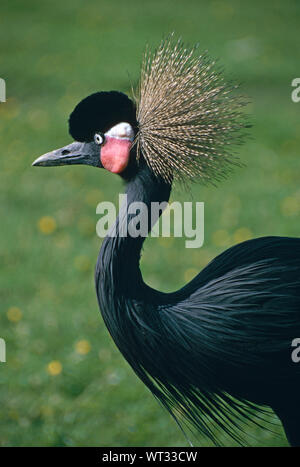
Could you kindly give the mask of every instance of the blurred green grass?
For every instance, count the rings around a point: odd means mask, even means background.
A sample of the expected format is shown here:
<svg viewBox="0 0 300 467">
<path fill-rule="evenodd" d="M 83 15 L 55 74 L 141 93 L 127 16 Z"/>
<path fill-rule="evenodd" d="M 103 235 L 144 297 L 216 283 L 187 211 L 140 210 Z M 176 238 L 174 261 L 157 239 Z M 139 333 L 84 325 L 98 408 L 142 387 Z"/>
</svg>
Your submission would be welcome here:
<svg viewBox="0 0 300 467">
<path fill-rule="evenodd" d="M 173 30 L 189 43 L 199 42 L 201 50 L 207 50 L 224 65 L 227 76 L 242 82 L 242 91 L 253 100 L 249 108 L 254 120 L 252 137 L 241 151 L 241 158 L 247 168 L 239 169 L 217 188 L 197 186 L 193 188 L 193 200 L 205 201 L 205 246 L 198 251 L 184 249 L 183 239 L 148 239 L 145 246 L 142 267 L 146 281 L 161 290 L 174 290 L 188 280 L 213 257 L 227 247 L 246 238 L 271 234 L 299 236 L 300 191 L 299 187 L 300 105 L 291 101 L 291 80 L 299 75 L 298 27 L 300 18 L 300 5 L 296 0 L 283 2 L 199 1 L 101 1 L 45 2 L 1 1 L 0 36 L 0 75 L 7 83 L 7 102 L 0 105 L 1 283 L 0 335 L 7 342 L 7 363 L 0 363 L 0 446 L 139 446 L 183 446 L 187 442 L 169 416 L 159 407 L 150 394 L 136 378 L 113 344 L 99 314 L 93 283 L 93 271 L 100 243 L 95 233 L 97 203 L 102 200 L 116 200 L 123 187 L 121 181 L 110 174 L 84 167 L 61 168 L 48 170 L 31 169 L 31 163 L 38 155 L 71 142 L 67 130 L 67 118 L 76 103 L 85 96 L 97 90 L 119 89 L 126 93 L 137 82 L 142 53 L 146 43 L 157 44 L 162 36 Z M 252 427 L 247 430 L 250 445 L 282 446 L 287 444 L 280 428 L 277 435 Z M 187 199 L 187 195 L 175 189 L 172 199 Z M 198 445 L 208 445 L 207 440 L 199 438 Z"/>
</svg>

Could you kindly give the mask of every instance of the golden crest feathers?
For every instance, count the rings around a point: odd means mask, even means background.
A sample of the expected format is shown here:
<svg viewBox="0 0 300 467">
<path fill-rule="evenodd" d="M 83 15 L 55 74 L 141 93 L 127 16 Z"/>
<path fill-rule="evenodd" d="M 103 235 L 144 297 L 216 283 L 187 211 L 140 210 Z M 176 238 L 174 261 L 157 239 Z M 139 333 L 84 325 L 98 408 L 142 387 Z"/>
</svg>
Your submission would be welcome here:
<svg viewBox="0 0 300 467">
<path fill-rule="evenodd" d="M 240 109 L 247 103 L 243 97 L 235 95 L 236 86 L 226 83 L 218 67 L 206 54 L 198 56 L 196 47 L 187 49 L 181 40 L 175 41 L 173 35 L 162 41 L 156 51 L 147 50 L 142 65 L 140 81 L 136 97 L 138 129 L 136 140 L 138 157 L 142 154 L 156 175 L 160 175 L 167 181 L 178 179 L 184 182 L 191 180 L 216 181 L 226 174 L 228 167 L 237 163 L 237 159 L 229 149 L 229 145 L 241 143 L 243 136 L 243 129 L 247 126 L 245 114 Z"/>
</svg>

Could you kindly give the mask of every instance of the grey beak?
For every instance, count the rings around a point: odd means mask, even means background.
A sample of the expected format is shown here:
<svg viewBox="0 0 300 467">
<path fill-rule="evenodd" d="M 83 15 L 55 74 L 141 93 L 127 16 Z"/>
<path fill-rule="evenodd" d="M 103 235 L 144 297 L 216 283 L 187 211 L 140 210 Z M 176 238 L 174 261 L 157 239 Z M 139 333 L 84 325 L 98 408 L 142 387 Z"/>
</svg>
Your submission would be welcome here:
<svg viewBox="0 0 300 467">
<path fill-rule="evenodd" d="M 47 153 L 41 156 L 35 160 L 32 164 L 32 166 L 41 166 L 46 167 L 66 165 L 74 165 L 81 164 L 90 165 L 98 167 L 101 167 L 100 158 L 100 150 L 99 146 L 94 143 L 81 143 L 76 141 L 66 146 L 61 148 Z"/>
</svg>

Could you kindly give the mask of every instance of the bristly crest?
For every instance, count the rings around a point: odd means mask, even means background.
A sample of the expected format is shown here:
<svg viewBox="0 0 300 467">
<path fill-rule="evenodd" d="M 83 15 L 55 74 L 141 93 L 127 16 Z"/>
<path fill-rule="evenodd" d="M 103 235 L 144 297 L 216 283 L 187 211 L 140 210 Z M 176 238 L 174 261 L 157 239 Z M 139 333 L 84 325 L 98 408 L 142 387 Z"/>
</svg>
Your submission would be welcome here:
<svg viewBox="0 0 300 467">
<path fill-rule="evenodd" d="M 175 41 L 172 33 L 167 39 L 163 40 L 156 51 L 147 50 L 144 57 L 136 100 L 139 129 L 136 139 L 138 157 L 142 154 L 155 174 L 163 177 L 166 181 L 179 180 L 185 182 L 195 180 L 214 183 L 225 175 L 230 165 L 237 164 L 237 159 L 228 146 L 241 143 L 243 139 L 243 130 L 248 126 L 246 117 L 240 108 L 247 103 L 243 97 L 233 94 L 237 86 L 226 83 L 216 64 L 205 54 L 199 56 L 196 51 L 197 47 L 187 49 L 181 40 Z"/>
</svg>

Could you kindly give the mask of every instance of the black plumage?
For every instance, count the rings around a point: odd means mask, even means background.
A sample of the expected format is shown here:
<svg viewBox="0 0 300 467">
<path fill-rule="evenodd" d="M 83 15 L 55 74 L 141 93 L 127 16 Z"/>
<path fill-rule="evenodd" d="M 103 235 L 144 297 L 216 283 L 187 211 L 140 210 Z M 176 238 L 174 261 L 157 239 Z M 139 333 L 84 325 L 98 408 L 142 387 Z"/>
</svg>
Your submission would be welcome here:
<svg viewBox="0 0 300 467">
<path fill-rule="evenodd" d="M 297 382 L 300 376 L 300 369 L 291 359 L 291 342 L 300 332 L 300 239 L 283 237 L 265 237 L 247 241 L 232 247 L 217 257 L 189 283 L 174 293 L 162 293 L 147 286 L 143 281 L 139 267 L 142 238 L 121 237 L 113 238 L 107 237 L 103 242 L 96 269 L 96 286 L 100 308 L 105 322 L 117 346 L 137 374 L 174 417 L 183 417 L 211 439 L 216 440 L 212 426 L 216 424 L 238 441 L 242 441 L 242 435 L 235 427 L 240 417 L 252 417 L 255 404 L 272 407 L 283 419 L 284 424 L 288 425 L 285 414 L 292 412 L 294 416 L 300 416 L 297 406 Z M 168 201 L 171 186 L 153 176 L 145 163 L 127 187 L 128 204 L 134 201 L 143 201 L 148 205 L 153 201 Z M 124 206 L 116 223 L 129 223 L 130 219 Z M 298 427 L 290 436 L 290 441 L 300 442 Z"/>
<path fill-rule="evenodd" d="M 105 132 L 112 126 L 120 122 L 125 121 L 131 124 L 136 129 L 137 125 L 136 116 L 136 109 L 132 102 L 127 95 L 118 91 L 108 91 L 104 92 L 98 92 L 90 95 L 81 101 L 74 109 L 69 118 L 69 133 L 76 141 L 85 142 L 93 141 L 94 135 L 97 131 Z"/>
<path fill-rule="evenodd" d="M 126 228 L 132 219 L 126 209 L 131 203 L 143 201 L 149 208 L 152 202 L 169 201 L 173 178 L 196 177 L 212 181 L 220 175 L 230 158 L 229 143 L 239 139 L 239 132 L 245 125 L 239 109 L 240 101 L 230 97 L 231 90 L 225 85 L 207 58 L 197 61 L 180 43 L 173 49 L 168 41 L 157 53 L 150 65 L 146 61 L 142 81 L 149 89 L 140 88 L 140 100 L 137 106 L 125 95 L 115 91 L 92 94 L 77 105 L 69 119 L 70 134 L 78 141 L 40 157 L 33 165 L 46 166 L 73 164 L 86 164 L 110 169 L 121 175 L 127 183 L 127 204 L 122 207 L 116 222 L 116 236 L 107 236 L 102 243 L 95 274 L 97 296 L 104 321 L 116 344 L 135 372 L 184 430 L 187 425 L 201 432 L 217 443 L 219 428 L 239 442 L 244 442 L 240 426 L 242 420 L 252 420 L 255 414 L 263 418 L 264 407 L 271 407 L 281 419 L 291 445 L 300 445 L 298 390 L 300 379 L 300 367 L 291 360 L 292 340 L 300 335 L 300 238 L 265 237 L 247 241 L 230 248 L 210 262 L 192 281 L 174 293 L 161 293 L 144 283 L 139 265 L 144 237 L 122 236 L 118 227 Z M 119 151 L 116 165 L 103 134 L 122 121 L 130 124 L 135 137 L 134 142 L 128 134 L 110 135 Z M 168 99 L 172 100 L 173 114 L 168 111 Z M 148 218 L 149 231 L 156 220 Z M 125 153 L 130 140 L 132 142 L 130 153 Z M 125 149 L 121 155 L 120 145 L 124 143 Z M 156 159 L 155 151 L 163 148 Z M 163 113 L 163 120 L 159 119 L 159 110 Z M 106 159 L 101 159 L 104 150 Z"/>
</svg>

